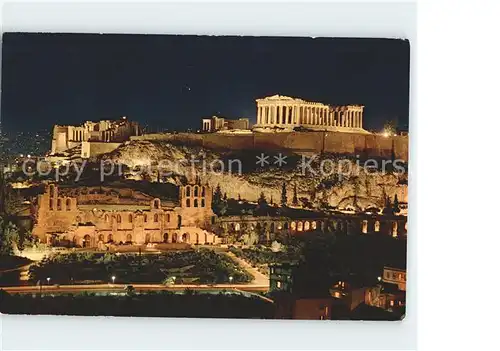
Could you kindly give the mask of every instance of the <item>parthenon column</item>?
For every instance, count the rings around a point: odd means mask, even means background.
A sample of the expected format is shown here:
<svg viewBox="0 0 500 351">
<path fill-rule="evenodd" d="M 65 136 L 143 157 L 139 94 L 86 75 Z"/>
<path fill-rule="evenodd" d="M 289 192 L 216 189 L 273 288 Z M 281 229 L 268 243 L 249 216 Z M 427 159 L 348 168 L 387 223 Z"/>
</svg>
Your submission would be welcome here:
<svg viewBox="0 0 500 351">
<path fill-rule="evenodd" d="M 286 106 L 285 109 L 284 124 L 288 124 L 289 110 L 289 106 Z"/>
</svg>

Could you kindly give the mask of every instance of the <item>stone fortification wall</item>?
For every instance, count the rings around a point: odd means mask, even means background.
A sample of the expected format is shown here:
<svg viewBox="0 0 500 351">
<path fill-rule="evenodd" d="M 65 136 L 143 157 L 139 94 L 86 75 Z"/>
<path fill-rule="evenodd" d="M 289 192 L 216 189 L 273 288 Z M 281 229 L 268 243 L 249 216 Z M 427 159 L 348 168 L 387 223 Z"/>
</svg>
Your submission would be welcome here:
<svg viewBox="0 0 500 351">
<path fill-rule="evenodd" d="M 301 153 L 315 153 L 328 152 L 341 154 L 358 155 L 366 157 L 378 157 L 391 158 L 393 154 L 396 159 L 408 160 L 408 136 L 385 137 L 381 135 L 318 131 L 302 132 L 260 133 L 241 135 L 231 135 L 216 133 L 203 134 L 187 133 L 166 133 L 148 134 L 132 137 L 131 140 L 162 140 L 206 147 L 212 149 L 262 149 L 289 150 Z"/>
</svg>

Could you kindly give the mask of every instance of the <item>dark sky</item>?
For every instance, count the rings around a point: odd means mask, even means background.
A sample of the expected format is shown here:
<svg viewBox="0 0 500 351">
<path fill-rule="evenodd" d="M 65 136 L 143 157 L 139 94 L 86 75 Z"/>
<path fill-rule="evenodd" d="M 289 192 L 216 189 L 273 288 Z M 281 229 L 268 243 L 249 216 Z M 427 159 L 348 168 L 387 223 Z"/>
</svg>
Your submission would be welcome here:
<svg viewBox="0 0 500 351">
<path fill-rule="evenodd" d="M 37 130 L 57 124 L 79 124 L 86 120 L 113 119 L 124 115 L 149 126 L 150 130 L 161 128 L 177 129 L 200 128 L 200 118 L 216 114 L 232 118 L 249 117 L 255 122 L 256 107 L 255 99 L 279 93 L 285 95 L 336 105 L 352 103 L 365 105 L 364 126 L 369 129 L 381 129 L 385 120 L 397 119 L 400 127 L 408 125 L 409 83 L 409 42 L 400 40 L 364 39 L 223 37 L 140 35 L 26 34 L 8 33 L 3 35 L 2 60 L 2 126 L 4 131 Z"/>
</svg>

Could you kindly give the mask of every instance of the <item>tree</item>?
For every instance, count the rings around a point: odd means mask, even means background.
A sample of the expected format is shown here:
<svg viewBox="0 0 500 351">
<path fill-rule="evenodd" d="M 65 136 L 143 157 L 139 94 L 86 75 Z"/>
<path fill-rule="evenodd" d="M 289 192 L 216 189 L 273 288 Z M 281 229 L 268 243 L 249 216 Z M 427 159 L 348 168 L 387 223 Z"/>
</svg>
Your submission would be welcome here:
<svg viewBox="0 0 500 351">
<path fill-rule="evenodd" d="M 221 190 L 220 185 L 218 184 L 212 198 L 212 208 L 215 213 L 218 214 L 222 215 L 226 213 L 227 209 L 227 200 L 226 202 L 227 197 L 224 193 L 223 197 Z"/>
<path fill-rule="evenodd" d="M 216 188 L 213 195 L 212 202 L 213 207 L 215 208 L 221 203 L 222 199 L 222 194 L 221 189 L 219 183 L 216 187 Z"/>
<path fill-rule="evenodd" d="M 5 223 L 3 219 L 0 216 L 0 255 L 12 255 L 15 247 L 19 244 L 20 238 L 19 229 L 11 222 Z"/>
<path fill-rule="evenodd" d="M 389 196 L 386 196 L 385 199 L 384 207 L 382 213 L 387 214 L 393 214 L 393 208 L 391 204 L 391 202 Z"/>
<path fill-rule="evenodd" d="M 297 195 L 297 187 L 295 183 L 294 187 L 292 203 L 294 206 L 298 206 L 299 203 Z"/>
<path fill-rule="evenodd" d="M 286 206 L 287 204 L 287 195 L 286 182 L 283 182 L 281 194 L 281 204 L 282 206 Z"/>
<path fill-rule="evenodd" d="M 397 195 L 397 193 L 394 198 L 394 202 L 392 206 L 393 212 L 395 213 L 399 213 L 400 211 L 399 203 Z"/>
<path fill-rule="evenodd" d="M 265 192 L 261 192 L 261 193 L 257 202 L 258 202 L 259 207 L 265 207 L 267 205 L 267 201 L 265 196 L 264 193 Z"/>
</svg>

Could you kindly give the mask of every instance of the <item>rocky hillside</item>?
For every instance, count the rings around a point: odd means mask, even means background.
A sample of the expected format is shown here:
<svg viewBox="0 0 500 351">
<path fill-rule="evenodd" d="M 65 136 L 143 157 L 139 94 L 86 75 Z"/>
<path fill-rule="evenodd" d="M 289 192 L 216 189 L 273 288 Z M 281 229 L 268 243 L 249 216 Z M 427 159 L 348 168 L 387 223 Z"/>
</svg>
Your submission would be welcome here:
<svg viewBox="0 0 500 351">
<path fill-rule="evenodd" d="M 363 161 L 356 163 L 357 159 L 349 161 L 330 155 L 318 155 L 312 163 L 310 156 L 291 154 L 284 155 L 286 164 L 277 165 L 277 153 L 264 153 L 268 157 L 263 165 L 256 164 L 261 155 L 261 151 L 233 151 L 217 152 L 199 147 L 177 145 L 162 141 L 131 141 L 104 157 L 126 165 L 132 169 L 150 170 L 141 174 L 129 174 L 130 178 L 138 179 L 147 177 L 154 182 L 158 177 L 156 166 L 161 167 L 163 175 L 162 181 L 177 183 L 193 176 L 192 169 L 196 169 L 196 173 L 203 182 L 207 182 L 214 188 L 219 184 L 223 193 L 227 193 L 228 198 L 239 198 L 256 201 L 262 191 L 268 200 L 272 198 L 274 202 L 279 202 L 283 183 L 287 184 L 288 201 L 291 202 L 294 188 L 296 186 L 298 198 L 306 198 L 315 204 L 324 203 L 341 208 L 348 208 L 355 204 L 362 209 L 373 206 L 381 208 L 384 202 L 384 196 L 389 196 L 392 200 L 396 194 L 400 202 L 407 202 L 407 172 L 383 172 L 374 168 L 368 171 L 358 165 L 363 165 Z"/>
</svg>

